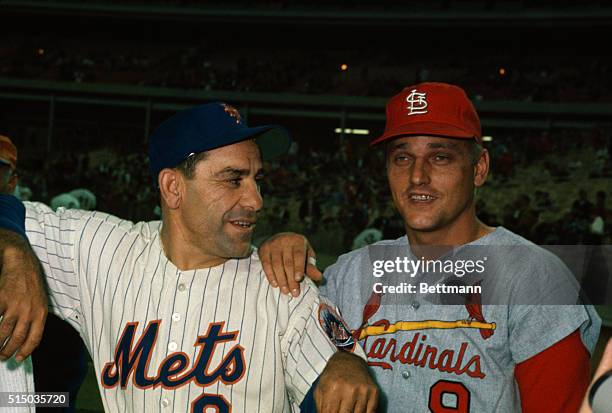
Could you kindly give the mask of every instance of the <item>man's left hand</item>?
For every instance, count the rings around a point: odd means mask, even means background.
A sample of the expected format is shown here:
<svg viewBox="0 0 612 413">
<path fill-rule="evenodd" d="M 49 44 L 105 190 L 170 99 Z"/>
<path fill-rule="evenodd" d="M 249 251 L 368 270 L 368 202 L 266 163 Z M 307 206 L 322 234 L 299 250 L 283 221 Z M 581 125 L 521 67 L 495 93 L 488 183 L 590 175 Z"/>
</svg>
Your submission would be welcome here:
<svg viewBox="0 0 612 413">
<path fill-rule="evenodd" d="M 318 413 L 375 413 L 378 401 L 379 390 L 369 372 L 366 362 L 357 356 L 340 350 L 331 358 L 321 375 L 314 391 L 314 397 Z"/>
</svg>

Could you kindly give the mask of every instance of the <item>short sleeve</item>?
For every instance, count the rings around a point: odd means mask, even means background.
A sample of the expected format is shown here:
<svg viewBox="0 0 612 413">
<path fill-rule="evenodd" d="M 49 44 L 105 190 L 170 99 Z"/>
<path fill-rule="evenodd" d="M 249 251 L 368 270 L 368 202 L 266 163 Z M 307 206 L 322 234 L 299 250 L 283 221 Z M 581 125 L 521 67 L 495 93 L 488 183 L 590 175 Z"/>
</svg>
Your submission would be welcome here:
<svg viewBox="0 0 612 413">
<path fill-rule="evenodd" d="M 323 275 L 324 283 L 320 288 L 321 294 L 334 303 L 342 303 L 343 288 L 345 284 L 347 274 L 352 274 L 352 269 L 358 269 L 358 266 L 361 262 L 361 255 L 356 254 L 364 250 L 362 249 L 346 254 L 340 255 L 335 263 L 326 268 Z M 353 280 L 349 280 L 349 284 L 353 285 Z"/>
<path fill-rule="evenodd" d="M 26 233 L 32 247 L 43 267 L 48 287 L 51 311 L 70 322 L 73 326 L 78 327 L 78 315 L 80 307 L 79 281 L 77 272 L 76 235 L 81 227 L 82 211 L 60 209 L 56 212 L 44 204 L 25 202 L 26 218 L 25 223 Z"/>
<path fill-rule="evenodd" d="M 569 335 L 576 330 L 580 331 L 581 338 L 586 348 L 592 353 L 596 344 L 601 326 L 601 320 L 592 306 L 580 305 L 526 305 L 524 306 L 510 306 L 509 311 L 509 344 L 512 357 L 516 363 L 520 363 L 543 351 Z"/>
<path fill-rule="evenodd" d="M 338 302 L 337 298 L 337 289 L 338 273 L 340 266 L 337 262 L 325 269 L 323 276 L 324 284 L 320 286 L 320 293 L 327 298 L 333 302 Z"/>
<path fill-rule="evenodd" d="M 293 400 L 299 405 L 314 382 L 322 372 L 331 356 L 340 349 L 354 352 L 365 359 L 365 355 L 359 345 L 355 341 L 335 305 L 320 295 L 318 290 L 313 283 L 307 280 L 302 287 L 303 294 L 290 302 L 290 314 L 286 331 L 281 340 L 281 347 L 285 361 L 285 375 L 288 391 Z"/>
<path fill-rule="evenodd" d="M 533 260 L 526 263 L 524 269 L 519 271 L 523 276 L 514 278 L 512 290 L 514 295 L 520 298 L 530 294 L 533 304 L 519 304 L 510 305 L 508 310 L 509 326 L 509 342 L 511 354 L 515 363 L 520 363 L 539 353 L 578 330 L 585 347 L 592 353 L 598 338 L 601 325 L 601 320 L 592 306 L 579 304 L 568 304 L 578 301 L 578 289 L 573 283 L 575 281 L 571 272 L 559 258 L 549 253 L 544 253 L 537 261 Z M 558 304 L 548 304 L 553 303 L 558 299 Z M 537 304 L 541 300 L 542 304 Z"/>
</svg>

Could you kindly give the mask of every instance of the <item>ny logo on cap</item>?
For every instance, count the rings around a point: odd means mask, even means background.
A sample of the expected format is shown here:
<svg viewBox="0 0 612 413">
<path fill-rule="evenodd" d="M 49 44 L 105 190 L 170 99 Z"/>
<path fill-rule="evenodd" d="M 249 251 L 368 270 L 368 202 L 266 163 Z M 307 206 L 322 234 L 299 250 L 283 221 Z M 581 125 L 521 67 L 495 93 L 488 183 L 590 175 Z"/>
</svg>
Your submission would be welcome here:
<svg viewBox="0 0 612 413">
<path fill-rule="evenodd" d="M 415 89 L 413 89 L 410 94 L 406 97 L 406 101 L 408 104 L 408 115 L 420 114 L 424 114 L 428 112 L 426 109 L 428 105 L 426 98 L 426 93 L 420 93 Z"/>
<path fill-rule="evenodd" d="M 224 111 L 230 115 L 232 117 L 236 119 L 236 123 L 239 124 L 241 121 L 241 116 L 238 110 L 232 106 L 224 103 L 222 105 L 224 109 Z"/>
</svg>

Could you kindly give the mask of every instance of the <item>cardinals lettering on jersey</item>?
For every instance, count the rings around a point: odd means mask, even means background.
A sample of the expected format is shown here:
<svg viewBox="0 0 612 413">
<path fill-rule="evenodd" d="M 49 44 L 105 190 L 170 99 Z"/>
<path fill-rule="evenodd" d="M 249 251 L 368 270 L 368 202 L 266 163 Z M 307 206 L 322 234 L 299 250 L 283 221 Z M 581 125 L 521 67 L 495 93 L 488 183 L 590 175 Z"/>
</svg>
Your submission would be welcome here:
<svg viewBox="0 0 612 413">
<path fill-rule="evenodd" d="M 391 364 L 395 362 L 433 369 L 458 375 L 466 374 L 471 377 L 483 379 L 486 375 L 481 371 L 481 361 L 479 355 L 475 355 L 465 362 L 464 358 L 469 345 L 466 341 L 462 343 L 458 352 L 451 349 L 441 349 L 432 345 L 426 345 L 423 350 L 428 335 L 416 333 L 411 340 L 398 344 L 396 338 L 376 338 L 368 348 L 367 337 L 385 335 L 401 331 L 407 331 L 437 329 L 478 328 L 482 337 L 486 340 L 492 336 L 496 327 L 495 323 L 487 323 L 482 314 L 482 307 L 479 295 L 470 295 L 465 304 L 470 320 L 443 321 L 439 320 L 407 321 L 399 321 L 392 325 L 385 318 L 371 323 L 370 319 L 379 309 L 381 302 L 381 294 L 373 293 L 364 308 L 361 327 L 352 333 L 357 340 L 363 340 L 363 345 L 366 350 L 370 365 L 384 369 L 393 369 Z M 387 357 L 391 363 L 384 361 Z"/>
</svg>

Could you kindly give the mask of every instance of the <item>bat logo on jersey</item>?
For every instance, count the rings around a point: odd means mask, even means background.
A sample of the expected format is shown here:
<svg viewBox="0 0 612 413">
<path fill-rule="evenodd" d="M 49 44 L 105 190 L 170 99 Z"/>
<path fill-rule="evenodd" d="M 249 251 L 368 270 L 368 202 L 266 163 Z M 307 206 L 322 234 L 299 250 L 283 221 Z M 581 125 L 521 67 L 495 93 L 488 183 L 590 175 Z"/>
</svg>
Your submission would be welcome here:
<svg viewBox="0 0 612 413">
<path fill-rule="evenodd" d="M 170 353 L 160 364 L 154 376 L 149 376 L 149 367 L 150 361 L 156 341 L 161 320 L 155 320 L 148 323 L 137 342 L 133 345 L 138 322 L 127 323 L 115 349 L 114 360 L 105 364 L 102 370 L 101 379 L 103 387 L 110 389 L 118 386 L 122 389 L 126 388 L 131 377 L 134 387 L 145 389 L 161 386 L 166 389 L 174 389 L 188 384 L 192 382 L 201 387 L 208 387 L 220 380 L 225 384 L 233 384 L 238 382 L 245 376 L 245 369 L 244 347 L 237 344 L 230 348 L 216 367 L 210 365 L 218 345 L 234 341 L 238 338 L 239 331 L 223 332 L 224 322 L 211 323 L 206 333 L 197 337 L 194 346 L 200 348 L 192 367 L 188 354 L 181 352 Z M 217 407 L 219 411 L 225 411 L 228 406 L 226 401 L 221 395 L 206 394 L 206 406 Z"/>
<path fill-rule="evenodd" d="M 408 111 L 407 115 L 424 114 L 428 113 L 427 109 L 428 104 L 426 100 L 426 93 L 421 93 L 414 89 L 410 93 L 406 98 L 406 102 L 409 103 L 407 107 Z"/>
<path fill-rule="evenodd" d="M 364 308 L 361 328 L 353 332 L 353 336 L 362 341 L 366 350 L 369 361 L 369 365 L 386 369 L 393 369 L 392 365 L 385 361 L 374 361 L 388 358 L 392 362 L 398 361 L 403 364 L 407 364 L 454 373 L 458 375 L 465 374 L 477 378 L 484 378 L 485 374 L 481 370 L 479 355 L 475 355 L 465 364 L 464 359 L 468 346 L 467 342 L 462 343 L 458 352 L 452 349 L 445 349 L 441 350 L 434 346 L 428 344 L 422 351 L 428 336 L 419 332 L 413 335 L 412 340 L 400 345 L 395 338 L 376 338 L 368 350 L 367 343 L 367 337 L 387 335 L 403 331 L 412 331 L 434 329 L 478 329 L 482 338 L 486 340 L 492 336 L 496 327 L 495 323 L 487 323 L 483 317 L 480 296 L 468 296 L 465 305 L 470 318 L 466 320 L 443 321 L 439 320 L 401 321 L 391 324 L 388 320 L 383 319 L 370 323 L 370 319 L 378 310 L 381 304 L 382 293 L 373 293 Z"/>
<path fill-rule="evenodd" d="M 417 321 L 399 321 L 391 326 L 388 320 L 383 320 L 370 324 L 369 323 L 370 318 L 377 312 L 381 304 L 382 293 L 373 292 L 365 306 L 363 311 L 362 324 L 359 329 L 353 332 L 353 336 L 359 340 L 363 340 L 369 336 L 373 336 L 391 334 L 400 331 L 407 331 L 429 329 L 443 329 L 468 328 L 479 329 L 482 338 L 486 340 L 492 336 L 496 327 L 496 323 L 492 323 L 486 322 L 482 312 L 482 307 L 480 294 L 476 293 L 467 294 L 465 306 L 470 317 L 469 319 L 465 319 L 450 321 L 431 320 Z"/>
<path fill-rule="evenodd" d="M 342 318 L 333 306 L 322 302 L 319 307 L 318 317 L 320 324 L 330 340 L 337 348 L 349 351 L 353 351 L 356 342 L 348 327 Z"/>
</svg>

